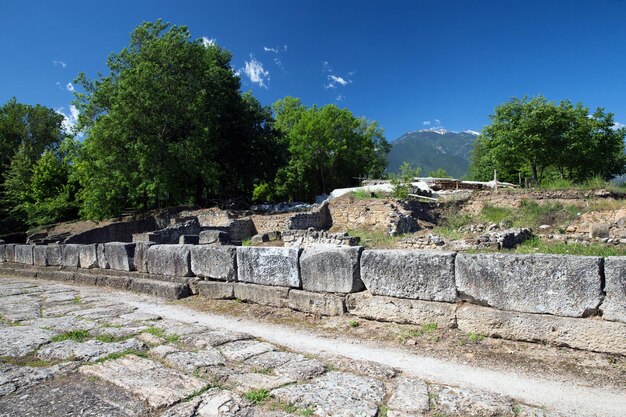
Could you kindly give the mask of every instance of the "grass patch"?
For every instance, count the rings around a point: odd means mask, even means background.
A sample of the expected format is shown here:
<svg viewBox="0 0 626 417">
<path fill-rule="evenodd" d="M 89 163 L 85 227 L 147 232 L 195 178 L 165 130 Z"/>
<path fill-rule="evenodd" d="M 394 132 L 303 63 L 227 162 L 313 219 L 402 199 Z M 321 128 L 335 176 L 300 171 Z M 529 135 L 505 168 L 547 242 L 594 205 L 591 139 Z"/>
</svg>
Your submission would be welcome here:
<svg viewBox="0 0 626 417">
<path fill-rule="evenodd" d="M 350 320 L 348 323 L 350 327 L 354 328 L 359 327 L 360 324 L 359 323 L 357 320 Z"/>
<path fill-rule="evenodd" d="M 172 333 L 166 333 L 166 331 L 160 328 L 153 326 L 152 326 L 147 329 L 143 331 L 147 333 L 148 333 L 160 338 L 164 339 L 166 342 L 171 343 L 176 343 L 180 340 L 180 336 L 178 334 Z"/>
<path fill-rule="evenodd" d="M 348 230 L 348 235 L 359 237 L 361 240 L 360 245 L 366 248 L 390 248 L 394 247 L 396 243 L 410 235 L 411 234 L 406 234 L 394 236 L 391 236 L 384 232 L 380 231 L 375 231 L 360 229 L 355 230 Z"/>
<path fill-rule="evenodd" d="M 258 389 L 254 390 L 255 389 L 248 391 L 245 395 L 246 399 L 256 404 L 262 403 L 263 402 L 267 400 L 270 396 L 270 392 L 266 389 Z"/>
<path fill-rule="evenodd" d="M 251 373 L 257 373 L 259 374 L 268 375 L 272 374 L 272 369 L 270 368 L 265 367 L 263 368 L 259 368 L 253 367 L 251 371 L 253 372 Z"/>
<path fill-rule="evenodd" d="M 241 246 L 252 246 L 252 243 L 250 238 L 249 238 L 242 240 Z"/>
<path fill-rule="evenodd" d="M 378 410 L 377 417 L 387 417 L 388 415 L 388 409 L 385 405 L 381 405 Z"/>
<path fill-rule="evenodd" d="M 616 256 L 626 256 L 626 248 L 619 246 L 610 246 L 594 243 L 586 245 L 575 243 L 556 242 L 544 241 L 537 237 L 534 237 L 517 246 L 512 252 L 516 253 L 526 254 L 539 253 L 589 256 L 599 256 L 603 257 Z"/>
<path fill-rule="evenodd" d="M 482 334 L 478 333 L 473 333 L 473 332 L 468 334 L 467 339 L 469 342 L 476 343 L 481 341 L 485 339 L 486 336 Z"/>
<path fill-rule="evenodd" d="M 97 340 L 104 343 L 112 343 L 124 341 L 129 339 L 133 336 L 124 336 L 118 337 L 104 334 L 95 337 L 95 340 Z"/>
<path fill-rule="evenodd" d="M 72 305 L 73 304 L 79 305 L 83 303 L 80 296 L 75 296 L 71 301 Z"/>
<path fill-rule="evenodd" d="M 0 317 L 0 324 L 13 327 L 16 326 L 20 326 L 20 323 L 15 321 L 12 321 L 1 316 Z"/>
<path fill-rule="evenodd" d="M 78 342 L 82 342 L 90 338 L 89 331 L 87 330 L 71 330 L 73 331 L 66 332 L 55 336 L 51 338 L 51 342 L 58 342 L 68 340 L 70 340 Z"/>
<path fill-rule="evenodd" d="M 141 351 L 134 349 L 126 349 L 126 350 L 119 352 L 112 353 L 96 360 L 95 363 L 102 363 L 111 360 L 115 360 L 123 357 L 129 355 L 133 355 L 138 356 L 144 358 L 148 357 L 147 352 Z"/>
<path fill-rule="evenodd" d="M 18 366 L 33 367 L 48 367 L 59 363 L 59 361 L 53 361 L 40 359 L 31 354 L 26 356 L 18 357 L 14 357 L 6 356 L 0 357 L 0 362 L 4 363 Z"/>
<path fill-rule="evenodd" d="M 480 215 L 482 221 L 493 223 L 499 223 L 503 221 L 511 221 L 513 217 L 513 210 L 509 208 L 504 207 L 500 207 L 487 204 L 482 208 Z"/>
<path fill-rule="evenodd" d="M 305 417 L 312 416 L 314 412 L 312 409 L 306 408 L 299 411 L 298 414 Z"/>
<path fill-rule="evenodd" d="M 203 388 L 197 390 L 193 392 L 186 397 L 181 401 L 186 402 L 187 402 L 203 394 L 213 387 L 213 386 L 209 384 Z"/>
<path fill-rule="evenodd" d="M 294 414 L 298 411 L 297 407 L 291 403 L 286 402 L 278 400 L 276 400 L 269 404 L 269 408 L 272 412 L 273 411 L 279 410 L 285 412 L 285 413 Z"/>
<path fill-rule="evenodd" d="M 432 333 L 438 329 L 437 323 L 427 323 L 418 328 L 404 330 L 398 335 L 398 339 L 402 342 L 409 338 L 415 338 L 422 337 L 423 335 Z"/>
<path fill-rule="evenodd" d="M 361 200 L 376 199 L 384 198 L 386 197 L 382 193 L 365 191 L 366 190 L 357 190 L 352 192 L 351 191 L 352 196 L 357 200 Z"/>
</svg>

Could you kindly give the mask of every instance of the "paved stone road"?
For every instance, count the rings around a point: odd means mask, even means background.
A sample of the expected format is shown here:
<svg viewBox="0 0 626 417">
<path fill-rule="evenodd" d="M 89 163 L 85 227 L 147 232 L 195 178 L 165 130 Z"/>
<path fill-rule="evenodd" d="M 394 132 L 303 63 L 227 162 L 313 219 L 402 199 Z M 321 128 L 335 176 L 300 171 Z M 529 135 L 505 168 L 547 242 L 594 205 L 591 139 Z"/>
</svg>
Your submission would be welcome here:
<svg viewBox="0 0 626 417">
<path fill-rule="evenodd" d="M 321 359 L 288 350 L 246 334 L 177 321 L 142 312 L 122 301 L 113 301 L 102 288 L 75 287 L 49 282 L 0 277 L 0 416 L 269 416 L 368 416 L 406 417 L 414 416 L 556 416 L 560 414 L 487 392 L 432 383 L 403 374 L 390 367 L 372 362 Z"/>
</svg>

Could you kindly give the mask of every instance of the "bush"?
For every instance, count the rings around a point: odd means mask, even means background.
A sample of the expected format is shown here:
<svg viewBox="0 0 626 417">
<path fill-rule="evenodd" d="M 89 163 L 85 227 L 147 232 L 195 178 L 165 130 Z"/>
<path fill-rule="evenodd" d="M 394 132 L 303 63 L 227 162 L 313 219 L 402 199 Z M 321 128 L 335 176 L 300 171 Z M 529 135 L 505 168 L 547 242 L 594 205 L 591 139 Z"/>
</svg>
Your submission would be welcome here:
<svg viewBox="0 0 626 417">
<path fill-rule="evenodd" d="M 412 168 L 408 162 L 404 162 L 400 168 L 400 174 L 391 174 L 391 183 L 393 187 L 392 196 L 401 200 L 407 200 L 412 189 L 412 185 L 413 179 L 419 175 L 421 171 L 421 167 Z"/>
</svg>

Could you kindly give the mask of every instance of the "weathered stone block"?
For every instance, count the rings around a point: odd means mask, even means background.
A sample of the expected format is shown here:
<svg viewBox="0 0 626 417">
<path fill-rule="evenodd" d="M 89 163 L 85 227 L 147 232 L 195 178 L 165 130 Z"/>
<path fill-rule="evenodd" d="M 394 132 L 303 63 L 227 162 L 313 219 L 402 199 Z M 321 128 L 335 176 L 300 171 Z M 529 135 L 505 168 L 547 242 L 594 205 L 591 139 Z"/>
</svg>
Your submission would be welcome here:
<svg viewBox="0 0 626 417">
<path fill-rule="evenodd" d="M 99 267 L 97 255 L 97 244 L 86 244 L 80 246 L 79 255 L 79 259 L 80 267 L 84 269 L 91 269 Z"/>
<path fill-rule="evenodd" d="M 264 285 L 269 285 L 300 288 L 301 284 L 298 262 L 300 252 L 300 248 L 258 247 L 237 247 L 237 259 L 238 281 L 247 282 Z"/>
<path fill-rule="evenodd" d="M 626 257 L 610 257 L 604 259 L 605 287 L 605 291 L 606 295 L 601 307 L 603 314 L 603 318 L 607 320 L 626 322 Z"/>
<path fill-rule="evenodd" d="M 234 282 L 204 281 L 200 281 L 197 283 L 198 293 L 199 295 L 205 298 L 212 299 L 231 299 L 235 298 L 234 293 Z"/>
<path fill-rule="evenodd" d="M 148 270 L 147 264 L 148 258 L 148 249 L 152 246 L 156 244 L 155 242 L 147 241 L 140 241 L 136 243 L 135 249 L 134 260 L 135 266 L 137 271 L 146 273 Z"/>
<path fill-rule="evenodd" d="M 97 253 L 98 267 L 101 269 L 109 269 L 110 267 L 106 257 L 105 249 L 105 244 L 98 244 L 97 247 Z"/>
<path fill-rule="evenodd" d="M 457 310 L 457 322 L 459 329 L 465 332 L 483 334 L 487 336 L 515 340 L 534 342 L 540 341 L 546 343 L 592 351 L 626 355 L 626 324 L 591 318 L 568 318 L 549 315 L 523 313 L 499 310 L 465 303 Z"/>
<path fill-rule="evenodd" d="M 230 243 L 230 237 L 228 233 L 224 231 L 218 230 L 207 230 L 199 232 L 199 245 L 224 245 Z"/>
<path fill-rule="evenodd" d="M 243 301 L 252 302 L 258 304 L 276 307 L 285 308 L 289 307 L 289 302 L 288 298 L 289 288 L 287 287 L 268 286 L 251 284 L 235 283 L 234 285 L 235 297 Z"/>
<path fill-rule="evenodd" d="M 440 302 L 405 299 L 382 296 L 374 296 L 368 292 L 362 292 L 360 293 L 349 294 L 346 298 L 346 304 L 348 312 L 362 318 L 373 320 L 406 324 L 413 324 L 420 325 L 432 323 L 436 323 L 440 328 L 450 328 L 455 326 L 455 316 L 456 304 Z"/>
<path fill-rule="evenodd" d="M 598 308 L 602 299 L 602 294 L 600 270 L 602 259 L 596 257 L 536 254 L 530 255 L 496 254 L 458 254 L 456 261 L 456 282 L 460 297 L 475 303 L 494 307 L 499 309 L 533 313 L 543 313 L 569 317 L 581 317 L 594 313 Z"/>
<path fill-rule="evenodd" d="M 71 271 L 65 271 L 54 269 L 48 269 L 44 270 L 37 271 L 37 278 L 39 279 L 60 281 L 67 282 L 73 282 L 75 273 Z"/>
<path fill-rule="evenodd" d="M 42 267 L 48 266 L 47 263 L 47 247 L 45 246 L 35 246 L 33 249 L 33 264 L 37 266 L 44 266 Z"/>
<path fill-rule="evenodd" d="M 193 273 L 197 276 L 205 278 L 228 281 L 235 281 L 237 277 L 236 262 L 236 247 L 230 246 L 215 246 L 199 245 L 191 248 L 191 268 Z"/>
<path fill-rule="evenodd" d="M 33 265 L 33 246 L 29 245 L 23 245 L 17 244 L 19 245 L 15 245 L 15 262 L 24 264 L 29 265 Z"/>
<path fill-rule="evenodd" d="M 105 243 L 105 256 L 110 268 L 114 270 L 129 271 L 134 271 L 135 269 L 134 261 L 135 243 L 114 242 L 110 243 Z"/>
<path fill-rule="evenodd" d="M 289 299 L 289 307 L 292 309 L 309 313 L 327 316 L 336 316 L 344 314 L 346 310 L 345 303 L 345 296 L 341 296 L 333 294 L 326 294 L 297 290 L 290 290 L 288 295 Z"/>
<path fill-rule="evenodd" d="M 11 262 L 11 263 L 15 262 L 15 244 L 6 244 L 5 247 L 5 262 Z"/>
<path fill-rule="evenodd" d="M 33 246 L 33 264 L 39 266 L 60 266 L 62 261 L 62 246 L 58 245 L 49 245 L 45 246 Z"/>
<path fill-rule="evenodd" d="M 75 244 L 67 244 L 63 245 L 62 256 L 62 266 L 67 267 L 76 268 L 80 266 L 80 249 L 81 245 Z"/>
<path fill-rule="evenodd" d="M 0 263 L 2 263 L 6 262 L 6 244 L 0 244 Z"/>
<path fill-rule="evenodd" d="M 181 235 L 179 239 L 179 244 L 184 245 L 182 244 L 197 245 L 199 244 L 199 235 Z"/>
<path fill-rule="evenodd" d="M 372 294 L 377 295 L 433 301 L 439 301 L 452 302 L 456 301 L 456 293 L 454 273 L 454 265 L 455 253 L 409 250 L 365 250 L 361 256 L 361 277 L 366 287 Z"/>
<path fill-rule="evenodd" d="M 94 286 L 98 284 L 97 283 L 99 276 L 97 275 L 85 272 L 76 272 L 73 276 L 73 280 L 77 283 L 85 285 L 90 285 Z"/>
<path fill-rule="evenodd" d="M 123 276 L 103 275 L 98 275 L 96 285 L 101 286 L 125 290 L 129 288 L 132 280 L 130 277 Z"/>
<path fill-rule="evenodd" d="M 360 276 L 360 255 L 362 251 L 362 247 L 351 247 L 343 248 L 319 246 L 305 249 L 300 258 L 300 270 L 303 289 L 309 291 L 324 292 L 348 293 L 361 291 L 365 288 Z"/>
<path fill-rule="evenodd" d="M 594 223 L 590 225 L 589 237 L 594 238 L 608 238 L 610 237 L 609 233 L 610 227 L 610 225 L 605 223 Z"/>
<path fill-rule="evenodd" d="M 153 274 L 184 277 L 193 275 L 191 271 L 191 264 L 190 245 L 153 245 L 148 250 L 147 268 L 149 273 Z"/>
<path fill-rule="evenodd" d="M 185 284 L 176 283 L 144 279 L 132 279 L 129 289 L 132 291 L 152 295 L 169 299 L 178 299 L 186 297 L 189 295 L 189 287 Z"/>
</svg>

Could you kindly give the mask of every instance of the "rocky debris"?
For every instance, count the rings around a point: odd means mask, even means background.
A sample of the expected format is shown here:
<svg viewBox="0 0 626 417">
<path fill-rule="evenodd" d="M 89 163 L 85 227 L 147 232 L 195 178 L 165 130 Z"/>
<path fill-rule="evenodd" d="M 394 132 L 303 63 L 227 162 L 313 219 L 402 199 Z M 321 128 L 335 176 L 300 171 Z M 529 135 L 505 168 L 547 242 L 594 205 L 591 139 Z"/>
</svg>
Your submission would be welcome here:
<svg viewBox="0 0 626 417">
<path fill-rule="evenodd" d="M 594 223 L 590 225 L 590 227 L 589 234 L 590 238 L 610 238 L 609 233 L 610 225 L 605 223 Z"/>
<path fill-rule="evenodd" d="M 378 406 L 385 397 L 385 385 L 380 381 L 369 378 L 357 376 L 343 372 L 331 371 L 309 383 L 283 387 L 272 391 L 272 395 L 279 399 L 293 404 L 299 408 L 309 408 L 314 410 L 315 414 L 331 417 L 336 416 L 352 416 L 375 417 L 378 412 Z"/>
<path fill-rule="evenodd" d="M 225 245 L 229 244 L 231 240 L 228 232 L 221 230 L 204 230 L 199 233 L 199 245 Z"/>
<path fill-rule="evenodd" d="M 147 402 L 149 406 L 156 409 L 172 405 L 192 394 L 206 387 L 208 383 L 198 378 L 186 375 L 168 368 L 159 363 L 133 355 L 128 355 L 118 359 L 110 360 L 100 364 L 83 366 L 78 370 L 82 375 L 94 376 L 125 390 Z"/>
<path fill-rule="evenodd" d="M 11 327 L 0 328 L 0 356 L 18 357 L 27 355 L 50 341 L 55 334 L 53 331 L 48 330 L 31 326 L 9 326 Z"/>
<path fill-rule="evenodd" d="M 341 293 L 348 293 L 362 291 L 365 287 L 360 277 L 360 258 L 363 247 L 358 247 L 338 248 L 320 247 L 316 247 L 305 249 L 300 256 L 300 270 L 303 289 L 307 291 Z"/>
<path fill-rule="evenodd" d="M 422 300 L 456 302 L 456 290 L 454 280 L 454 253 L 404 250 L 396 250 L 369 250 L 362 253 L 361 260 L 361 278 L 370 292 L 375 295 L 379 295 Z"/>
<path fill-rule="evenodd" d="M 568 317 L 583 317 L 595 313 L 603 298 L 600 273 L 601 258 L 560 255 L 535 254 L 531 255 L 501 254 L 458 254 L 456 260 L 456 285 L 461 299 L 503 310 L 509 310 L 533 313 L 545 313 Z"/>
<path fill-rule="evenodd" d="M 333 233 L 324 231 L 320 231 L 313 229 L 309 230 L 294 230 L 284 231 L 281 236 L 284 246 L 289 247 L 306 247 L 318 245 L 349 246 L 358 246 L 360 242 L 360 237 L 351 236 L 347 233 Z"/>
</svg>

